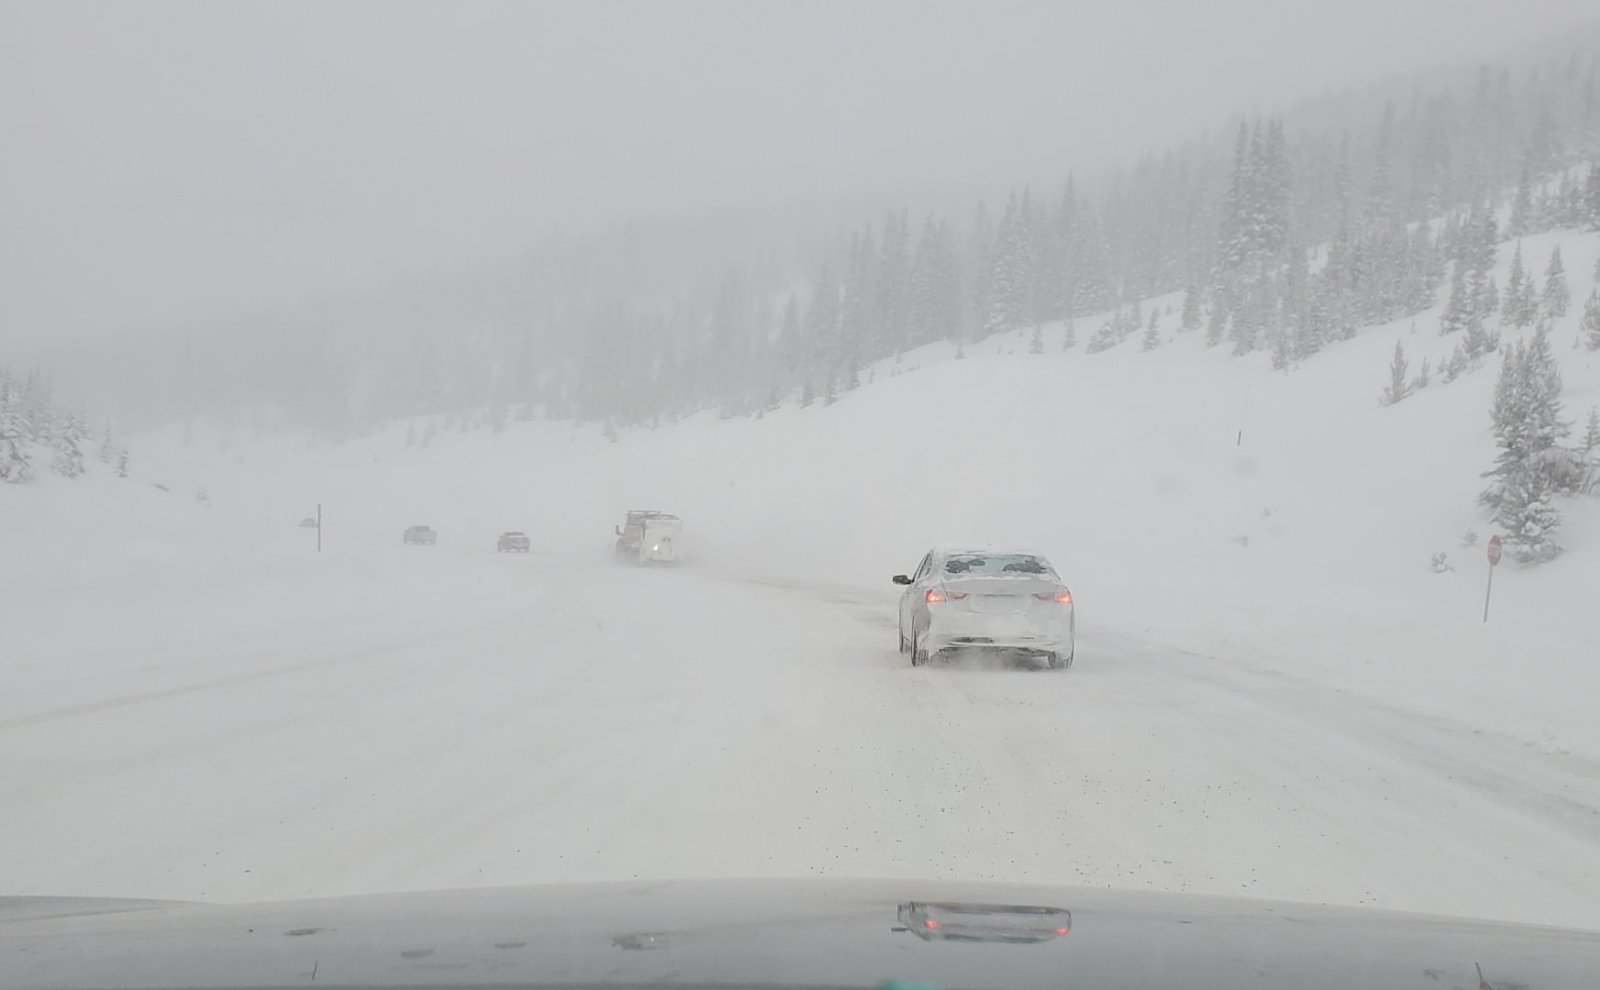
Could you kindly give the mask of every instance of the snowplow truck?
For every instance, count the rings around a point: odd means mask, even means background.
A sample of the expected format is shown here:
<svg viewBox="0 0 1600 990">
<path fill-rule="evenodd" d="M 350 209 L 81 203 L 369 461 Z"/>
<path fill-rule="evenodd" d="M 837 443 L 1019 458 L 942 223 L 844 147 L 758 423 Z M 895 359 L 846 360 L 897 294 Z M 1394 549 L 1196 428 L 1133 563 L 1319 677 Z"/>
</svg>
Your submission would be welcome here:
<svg viewBox="0 0 1600 990">
<path fill-rule="evenodd" d="M 670 564 L 680 562 L 682 522 L 677 516 L 652 510 L 633 510 L 628 513 L 624 524 L 616 528 L 617 539 L 615 550 L 618 561 L 641 566 L 656 564 Z"/>
</svg>

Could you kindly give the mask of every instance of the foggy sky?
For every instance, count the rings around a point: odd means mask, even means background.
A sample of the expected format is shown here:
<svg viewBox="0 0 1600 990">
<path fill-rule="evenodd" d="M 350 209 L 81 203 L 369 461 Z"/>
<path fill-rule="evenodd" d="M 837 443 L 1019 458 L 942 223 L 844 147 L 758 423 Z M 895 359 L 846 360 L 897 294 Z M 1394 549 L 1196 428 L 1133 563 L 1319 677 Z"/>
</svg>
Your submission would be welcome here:
<svg viewBox="0 0 1600 990">
<path fill-rule="evenodd" d="M 0 2 L 0 344 L 180 322 L 403 275 L 502 257 L 556 229 L 580 230 L 627 217 L 905 189 L 916 192 L 1046 178 L 1154 149 L 1241 110 L 1264 109 L 1325 88 L 1467 57 L 1492 57 L 1591 15 L 1592 0 L 1195 0 L 1016 3 L 845 2 L 289 3 L 50 3 Z"/>
</svg>

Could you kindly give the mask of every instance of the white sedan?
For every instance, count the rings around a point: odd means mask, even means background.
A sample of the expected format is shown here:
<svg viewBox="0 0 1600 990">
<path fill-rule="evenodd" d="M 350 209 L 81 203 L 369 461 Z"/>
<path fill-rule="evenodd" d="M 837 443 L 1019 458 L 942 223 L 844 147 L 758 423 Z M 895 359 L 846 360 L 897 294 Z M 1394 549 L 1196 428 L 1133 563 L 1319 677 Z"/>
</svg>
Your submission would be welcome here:
<svg viewBox="0 0 1600 990">
<path fill-rule="evenodd" d="M 940 546 L 928 552 L 912 575 L 895 575 L 894 583 L 907 586 L 899 607 L 899 640 L 901 653 L 910 653 L 913 666 L 954 650 L 979 650 L 1022 655 L 1058 669 L 1071 666 L 1074 655 L 1075 618 L 1072 594 L 1044 556 L 1030 552 Z"/>
</svg>

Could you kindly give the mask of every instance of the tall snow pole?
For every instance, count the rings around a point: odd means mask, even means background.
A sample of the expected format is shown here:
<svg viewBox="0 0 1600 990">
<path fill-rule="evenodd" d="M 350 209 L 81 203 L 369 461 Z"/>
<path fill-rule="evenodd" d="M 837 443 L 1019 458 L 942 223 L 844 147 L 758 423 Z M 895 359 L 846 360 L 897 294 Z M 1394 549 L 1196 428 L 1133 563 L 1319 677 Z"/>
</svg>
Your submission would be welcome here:
<svg viewBox="0 0 1600 990">
<path fill-rule="evenodd" d="M 316 549 L 320 554 L 322 547 L 322 504 L 317 502 L 317 513 L 316 520 L 317 544 Z"/>
</svg>

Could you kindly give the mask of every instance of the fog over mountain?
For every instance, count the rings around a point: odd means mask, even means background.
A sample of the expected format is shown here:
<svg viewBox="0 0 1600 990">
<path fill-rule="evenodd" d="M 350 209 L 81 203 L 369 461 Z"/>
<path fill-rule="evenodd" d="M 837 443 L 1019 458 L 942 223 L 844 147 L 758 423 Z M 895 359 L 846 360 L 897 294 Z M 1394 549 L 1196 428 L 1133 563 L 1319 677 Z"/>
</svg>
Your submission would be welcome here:
<svg viewBox="0 0 1600 990">
<path fill-rule="evenodd" d="M 865 4 L 739 3 L 438 4 L 361 2 L 333 5 L 8 3 L 0 7 L 0 124 L 8 138 L 0 172 L 0 335 L 14 342 L 169 329 L 507 259 L 556 232 L 584 233 L 636 217 L 681 217 L 725 207 L 835 205 L 870 199 L 876 207 L 958 195 L 963 204 L 1031 180 L 1055 189 L 1066 174 L 1150 153 L 1236 112 L 1266 111 L 1298 97 L 1419 67 L 1487 57 L 1560 31 L 1591 12 L 1582 0 L 1535 0 L 1510 10 L 1490 0 L 1289 5 L 1267 0 L 959 4 L 921 1 Z"/>
</svg>

